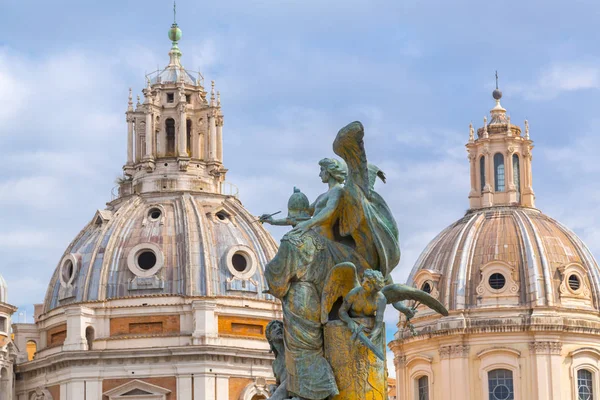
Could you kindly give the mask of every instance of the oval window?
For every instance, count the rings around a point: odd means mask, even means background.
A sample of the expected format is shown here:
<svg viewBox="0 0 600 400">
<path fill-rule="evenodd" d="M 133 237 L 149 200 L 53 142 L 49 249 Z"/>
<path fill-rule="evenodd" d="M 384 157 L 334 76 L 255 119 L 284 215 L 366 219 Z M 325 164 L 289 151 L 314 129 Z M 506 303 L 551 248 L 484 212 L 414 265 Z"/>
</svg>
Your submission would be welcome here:
<svg viewBox="0 0 600 400">
<path fill-rule="evenodd" d="M 429 294 L 431 294 L 431 290 L 432 290 L 431 286 L 429 282 L 426 282 L 422 285 L 421 290 Z"/>
<path fill-rule="evenodd" d="M 237 252 L 239 253 L 235 253 L 232 257 L 232 264 L 235 270 L 239 272 L 245 272 L 248 267 L 248 261 L 246 257 L 241 253 Z"/>
<path fill-rule="evenodd" d="M 159 219 L 162 215 L 162 211 L 158 208 L 153 208 L 149 211 L 148 215 L 151 220 L 155 221 Z"/>
<path fill-rule="evenodd" d="M 570 289 L 574 291 L 578 291 L 581 286 L 581 283 L 579 277 L 575 274 L 571 274 L 568 278 L 568 284 Z"/>
</svg>

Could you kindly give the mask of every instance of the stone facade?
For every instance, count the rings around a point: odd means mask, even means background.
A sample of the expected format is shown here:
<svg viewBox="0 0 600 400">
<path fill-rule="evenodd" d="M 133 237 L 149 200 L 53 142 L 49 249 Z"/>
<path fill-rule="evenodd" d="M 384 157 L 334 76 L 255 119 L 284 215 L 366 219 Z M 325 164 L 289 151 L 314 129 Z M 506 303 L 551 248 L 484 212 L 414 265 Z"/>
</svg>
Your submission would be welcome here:
<svg viewBox="0 0 600 400">
<path fill-rule="evenodd" d="M 501 92 L 495 90 L 496 105 L 491 112 L 491 121 L 476 131 L 471 127 L 467 149 L 471 166 L 470 210 L 463 217 L 440 233 L 424 250 L 412 271 L 407 284 L 426 290 L 447 307 L 450 316 L 442 317 L 421 306 L 413 322 L 416 332 L 414 337 L 401 320 L 395 338 L 391 343 L 397 377 L 397 399 L 402 400 L 430 400 L 437 399 L 460 400 L 527 400 L 531 399 L 558 400 L 596 399 L 584 393 L 600 394 L 600 270 L 590 251 L 574 233 L 556 221 L 534 208 L 531 167 L 531 143 L 527 121 L 524 133 L 512 123 L 500 103 Z"/>
</svg>

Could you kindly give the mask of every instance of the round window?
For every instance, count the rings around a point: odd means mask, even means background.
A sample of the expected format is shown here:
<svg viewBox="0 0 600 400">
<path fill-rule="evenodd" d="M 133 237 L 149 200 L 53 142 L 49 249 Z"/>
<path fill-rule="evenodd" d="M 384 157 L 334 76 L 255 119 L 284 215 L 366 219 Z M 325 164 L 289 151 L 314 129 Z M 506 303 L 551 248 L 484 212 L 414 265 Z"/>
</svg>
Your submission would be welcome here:
<svg viewBox="0 0 600 400">
<path fill-rule="evenodd" d="M 574 291 L 578 291 L 581 286 L 580 277 L 575 274 L 571 274 L 568 278 L 568 284 L 570 289 Z"/>
<path fill-rule="evenodd" d="M 140 268 L 146 271 L 150 270 L 151 269 L 156 265 L 157 259 L 156 255 L 153 251 L 149 250 L 145 250 L 145 251 L 140 252 L 137 257 L 137 263 Z"/>
<path fill-rule="evenodd" d="M 162 215 L 162 211 L 158 208 L 153 208 L 149 211 L 148 215 L 151 220 L 155 221 L 159 219 Z"/>
<path fill-rule="evenodd" d="M 499 290 L 501 289 L 505 286 L 506 282 L 506 278 L 500 273 L 493 273 L 489 278 L 488 282 L 489 282 L 490 287 L 495 290 Z"/>
<path fill-rule="evenodd" d="M 224 256 L 227 267 L 233 276 L 240 279 L 249 279 L 255 274 L 258 264 L 256 257 L 253 251 L 249 246 L 242 245 L 231 246 Z"/>
<path fill-rule="evenodd" d="M 228 214 L 222 211 L 220 211 L 215 214 L 215 215 L 220 221 L 224 221 L 227 220 L 228 216 Z"/>
<path fill-rule="evenodd" d="M 157 273 L 164 265 L 164 256 L 160 247 L 153 243 L 142 243 L 133 247 L 129 252 L 127 259 L 127 266 L 134 275 L 141 277 L 149 277 Z"/>
<path fill-rule="evenodd" d="M 430 283 L 428 282 L 426 282 L 422 285 L 421 290 L 429 294 L 431 294 L 432 289 Z"/>
</svg>

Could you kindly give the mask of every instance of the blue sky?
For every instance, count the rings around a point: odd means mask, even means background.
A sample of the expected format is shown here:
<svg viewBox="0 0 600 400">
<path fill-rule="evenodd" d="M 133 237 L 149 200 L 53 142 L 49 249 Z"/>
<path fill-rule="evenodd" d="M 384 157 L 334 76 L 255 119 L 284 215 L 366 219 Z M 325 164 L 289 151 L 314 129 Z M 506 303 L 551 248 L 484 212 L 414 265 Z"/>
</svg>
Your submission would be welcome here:
<svg viewBox="0 0 600 400">
<path fill-rule="evenodd" d="M 471 120 L 477 128 L 493 105 L 494 70 L 499 70 L 502 102 L 516 125 L 528 118 L 535 143 L 533 168 L 537 207 L 576 231 L 598 258 L 600 254 L 600 192 L 597 130 L 600 125 L 600 52 L 597 29 L 599 1 L 452 1 L 224 0 L 213 2 L 179 0 L 177 21 L 184 33 L 180 43 L 185 67 L 201 70 L 207 81 L 216 80 L 225 113 L 224 144 L 228 180 L 239 187 L 242 202 L 254 214 L 283 209 L 295 184 L 312 199 L 326 188 L 319 182 L 317 160 L 332 155 L 331 144 L 338 128 L 353 120 L 361 120 L 366 126 L 368 158 L 387 172 L 389 184 L 378 186 L 399 220 L 403 258 L 394 275 L 397 281 L 404 280 L 421 250 L 439 231 L 463 215 L 468 206 L 469 175 L 465 148 Z M 2 152 L 0 175 L 0 272 L 9 283 L 10 302 L 31 312 L 31 304 L 43 301 L 46 285 L 66 246 L 110 197 L 125 158 L 127 88 L 138 94 L 144 85 L 144 74 L 168 63 L 167 31 L 172 21 L 171 1 L 55 1 L 0 0 L 0 145 Z M 388 334 L 393 333 L 395 315 L 389 315 Z M 273 228 L 274 237 L 280 237 L 286 230 Z"/>
</svg>

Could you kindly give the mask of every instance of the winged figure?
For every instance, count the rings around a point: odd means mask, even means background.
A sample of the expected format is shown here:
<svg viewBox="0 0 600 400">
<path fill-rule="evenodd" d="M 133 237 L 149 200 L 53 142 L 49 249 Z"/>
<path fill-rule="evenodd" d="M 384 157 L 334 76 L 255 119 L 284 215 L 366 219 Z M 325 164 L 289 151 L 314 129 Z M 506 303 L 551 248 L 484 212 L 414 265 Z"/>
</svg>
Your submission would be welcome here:
<svg viewBox="0 0 600 400">
<path fill-rule="evenodd" d="M 338 299 L 343 298 L 343 302 L 339 310 L 339 319 L 343 320 L 358 338 L 383 360 L 383 354 L 377 353 L 381 350 L 372 347 L 372 342 L 361 332 L 366 329 L 358 325 L 352 318 L 367 317 L 375 317 L 375 323 L 373 328 L 370 332 L 370 338 L 374 338 L 382 333 L 384 312 L 387 305 L 391 304 L 402 312 L 406 307 L 402 302 L 406 300 L 416 300 L 443 315 L 448 315 L 447 309 L 437 300 L 425 292 L 403 284 L 391 284 L 385 285 L 383 276 L 380 271 L 372 270 L 364 271 L 362 280 L 359 284 L 358 276 L 355 266 L 349 262 L 345 262 L 336 265 L 329 273 L 322 292 L 321 307 L 321 323 L 325 324 L 329 321 L 330 313 Z M 408 321 L 412 317 L 405 313 Z"/>
</svg>

